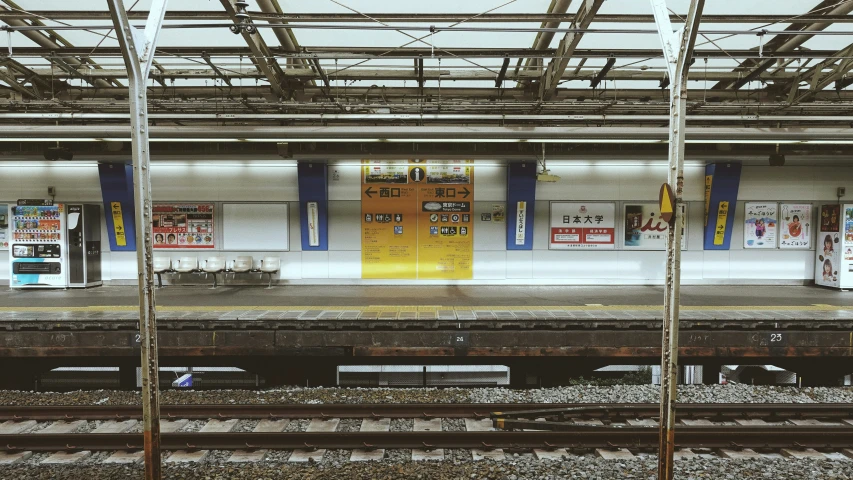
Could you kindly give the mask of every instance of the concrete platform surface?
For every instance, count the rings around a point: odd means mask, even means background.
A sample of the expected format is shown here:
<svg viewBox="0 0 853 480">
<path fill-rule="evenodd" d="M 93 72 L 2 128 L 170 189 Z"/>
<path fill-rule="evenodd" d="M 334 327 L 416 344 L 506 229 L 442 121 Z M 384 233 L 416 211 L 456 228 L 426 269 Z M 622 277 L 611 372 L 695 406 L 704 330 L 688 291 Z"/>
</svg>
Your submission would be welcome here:
<svg viewBox="0 0 853 480">
<path fill-rule="evenodd" d="M 205 307 L 322 305 L 327 306 L 383 306 L 396 305 L 419 306 L 507 306 L 526 305 L 549 306 L 663 306 L 663 286 L 466 286 L 457 285 L 437 286 L 319 286 L 295 285 L 269 289 L 253 286 L 225 286 L 212 289 L 207 286 L 182 286 L 166 287 L 156 290 L 156 302 L 160 307 L 189 306 Z M 853 306 L 853 294 L 811 286 L 681 286 L 681 302 L 682 306 L 774 306 L 781 307 L 822 305 L 840 307 Z M 137 304 L 137 288 L 133 286 L 103 286 L 89 289 L 60 290 L 36 289 L 29 290 L 0 288 L 0 305 L 10 309 L 18 307 L 38 308 L 49 305 L 57 307 L 132 306 Z"/>
</svg>

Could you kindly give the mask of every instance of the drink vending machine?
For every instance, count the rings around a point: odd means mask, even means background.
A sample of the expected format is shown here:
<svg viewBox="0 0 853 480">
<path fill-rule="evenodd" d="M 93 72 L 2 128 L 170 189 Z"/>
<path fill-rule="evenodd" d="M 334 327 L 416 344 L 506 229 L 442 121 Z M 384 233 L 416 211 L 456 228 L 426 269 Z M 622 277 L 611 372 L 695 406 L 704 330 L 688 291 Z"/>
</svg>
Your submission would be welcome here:
<svg viewBox="0 0 853 480">
<path fill-rule="evenodd" d="M 18 200 L 17 204 L 12 206 L 10 224 L 11 230 L 10 287 L 15 288 L 64 288 L 68 287 L 66 240 L 65 235 L 65 205 L 55 204 L 50 200 Z"/>
</svg>

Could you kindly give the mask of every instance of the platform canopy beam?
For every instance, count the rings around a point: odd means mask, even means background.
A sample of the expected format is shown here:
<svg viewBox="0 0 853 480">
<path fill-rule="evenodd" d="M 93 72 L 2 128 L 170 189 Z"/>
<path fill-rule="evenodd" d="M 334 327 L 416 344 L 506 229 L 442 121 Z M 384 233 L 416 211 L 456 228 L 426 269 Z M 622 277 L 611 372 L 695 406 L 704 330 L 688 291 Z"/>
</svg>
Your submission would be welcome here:
<svg viewBox="0 0 853 480">
<path fill-rule="evenodd" d="M 159 370 L 155 303 L 153 277 L 152 211 L 146 82 L 152 66 L 156 45 L 163 22 L 168 0 L 152 0 L 147 21 L 143 31 L 131 26 L 122 0 L 107 0 L 128 75 L 134 194 L 135 206 L 138 281 L 139 295 L 139 318 L 141 359 L 145 480 L 158 480 L 162 478 L 159 399 Z"/>
<path fill-rule="evenodd" d="M 721 81 L 713 86 L 712 90 L 736 90 L 750 82 L 755 80 L 765 71 L 777 62 L 778 56 L 785 52 L 790 52 L 800 47 L 813 36 L 807 35 L 777 35 L 762 45 L 761 51 L 766 54 L 772 54 L 773 58 L 762 59 L 751 58 L 745 60 L 734 70 L 742 74 L 742 78 L 735 81 Z M 809 16 L 832 18 L 849 14 L 853 9 L 853 1 L 822 0 L 819 4 L 809 11 Z M 805 24 L 793 23 L 784 29 L 788 31 L 802 31 L 803 33 L 821 31 L 832 25 L 832 20 L 821 21 L 816 19 L 814 22 Z"/>
<path fill-rule="evenodd" d="M 665 0 L 650 0 L 671 82 L 670 93 L 668 194 L 661 190 L 662 206 L 665 198 L 674 193 L 672 216 L 668 230 L 665 297 L 662 336 L 660 419 L 660 435 L 658 480 L 672 480 L 675 439 L 675 408 L 677 396 L 678 360 L 678 346 L 682 229 L 685 207 L 683 200 L 687 94 L 687 72 L 690 66 L 701 16 L 704 6 L 704 0 L 692 0 L 683 29 L 674 33 Z"/>
<path fill-rule="evenodd" d="M 264 40 L 260 33 L 251 33 L 245 29 L 241 29 L 240 33 L 247 44 L 251 52 L 250 58 L 255 65 L 264 75 L 270 84 L 270 89 L 279 97 L 289 98 L 290 96 L 282 87 L 282 83 L 284 79 L 284 74 L 276 59 Z M 220 0 L 226 11 L 235 24 L 239 24 L 242 21 L 236 16 L 237 8 L 235 0 Z"/>
<path fill-rule="evenodd" d="M 569 31 L 565 34 L 558 46 L 553 59 L 543 73 L 540 85 L 540 100 L 550 100 L 553 96 L 583 35 L 582 32 Z M 573 29 L 584 29 L 588 28 L 604 0 L 583 0 L 569 27 Z"/>
</svg>

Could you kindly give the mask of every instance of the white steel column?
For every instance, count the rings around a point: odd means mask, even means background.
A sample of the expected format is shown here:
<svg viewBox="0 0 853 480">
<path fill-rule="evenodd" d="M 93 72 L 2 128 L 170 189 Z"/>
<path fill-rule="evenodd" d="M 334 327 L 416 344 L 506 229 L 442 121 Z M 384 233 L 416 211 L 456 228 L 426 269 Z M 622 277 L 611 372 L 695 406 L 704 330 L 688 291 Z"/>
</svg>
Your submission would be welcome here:
<svg viewBox="0 0 853 480">
<path fill-rule="evenodd" d="M 152 0 L 144 32 L 130 25 L 122 0 L 107 0 L 113 22 L 128 74 L 133 170 L 139 300 L 139 323 L 141 338 L 142 401 L 143 405 L 145 480 L 160 480 L 162 476 L 160 444 L 160 418 L 159 405 L 157 335 L 153 277 L 153 259 L 151 227 L 152 216 L 146 82 L 153 60 L 157 40 L 163 21 L 168 0 Z"/>
<path fill-rule="evenodd" d="M 666 278 L 662 339 L 659 460 L 658 480 L 671 480 L 673 476 L 673 459 L 675 440 L 674 422 L 677 390 L 680 275 L 682 232 L 684 216 L 683 190 L 684 182 L 683 174 L 686 122 L 687 72 L 691 62 L 693 49 L 705 0 L 691 0 L 689 12 L 682 32 L 673 32 L 665 0 L 651 0 L 652 7 L 670 77 L 671 102 L 670 107 L 669 158 L 668 183 L 675 195 L 673 218 L 668 232 Z"/>
</svg>

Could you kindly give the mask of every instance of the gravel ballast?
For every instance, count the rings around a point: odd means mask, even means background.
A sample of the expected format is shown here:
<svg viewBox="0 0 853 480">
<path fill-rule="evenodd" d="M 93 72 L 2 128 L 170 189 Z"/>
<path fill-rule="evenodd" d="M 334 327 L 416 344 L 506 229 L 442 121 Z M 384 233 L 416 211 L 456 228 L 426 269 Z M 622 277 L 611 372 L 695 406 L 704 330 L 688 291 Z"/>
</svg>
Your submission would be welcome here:
<svg viewBox="0 0 853 480">
<path fill-rule="evenodd" d="M 247 464 L 208 463 L 200 465 L 166 465 L 163 477 L 175 480 L 244 480 L 291 479 L 334 480 L 338 479 L 371 480 L 399 479 L 436 480 L 482 479 L 502 480 L 540 479 L 547 480 L 570 479 L 605 480 L 614 479 L 654 479 L 656 474 L 656 458 L 652 456 L 644 458 L 617 462 L 585 457 L 569 457 L 560 462 L 536 460 L 521 456 L 497 462 L 487 460 L 476 462 L 324 462 L 320 464 L 297 465 L 277 462 L 263 462 Z M 706 479 L 711 480 L 790 480 L 813 479 L 830 480 L 853 479 L 853 462 L 835 462 L 816 460 L 772 459 L 730 460 L 714 458 L 697 458 L 676 463 L 675 476 L 680 480 Z M 21 480 L 138 479 L 142 477 L 142 466 L 86 465 L 61 466 L 22 466 L 0 467 L 0 478 Z"/>
<path fill-rule="evenodd" d="M 239 390 L 181 391 L 165 390 L 161 392 L 161 404 L 189 405 L 194 404 L 295 404 L 430 403 L 657 403 L 659 399 L 659 387 L 654 385 L 624 385 L 610 386 L 578 385 L 546 389 L 516 390 L 500 388 L 441 389 L 429 388 L 396 389 L 380 388 L 306 388 L 294 387 L 259 391 Z M 731 384 L 727 385 L 679 385 L 678 401 L 684 403 L 853 403 L 853 387 L 815 387 L 759 386 Z M 140 392 L 96 390 L 61 393 L 18 391 L 0 391 L 0 405 L 137 405 L 141 403 Z"/>
</svg>

